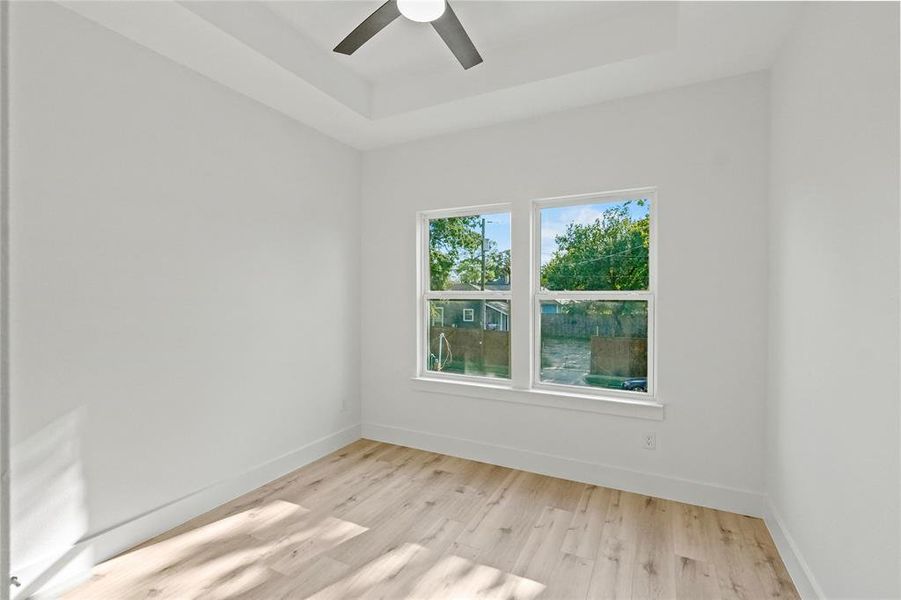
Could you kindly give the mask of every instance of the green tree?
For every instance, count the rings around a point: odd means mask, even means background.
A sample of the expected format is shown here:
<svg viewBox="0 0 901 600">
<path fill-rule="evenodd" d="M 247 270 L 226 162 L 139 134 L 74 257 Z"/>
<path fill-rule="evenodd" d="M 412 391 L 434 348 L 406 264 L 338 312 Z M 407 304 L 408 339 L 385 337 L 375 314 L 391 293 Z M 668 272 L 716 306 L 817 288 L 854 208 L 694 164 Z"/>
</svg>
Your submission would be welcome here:
<svg viewBox="0 0 901 600">
<path fill-rule="evenodd" d="M 499 251 L 494 240 L 485 239 L 485 282 L 487 283 L 498 280 L 503 280 L 509 276 L 510 268 L 510 250 Z M 465 258 L 461 259 L 455 270 L 459 281 L 479 287 L 482 282 L 482 267 L 481 248 L 475 252 L 468 253 Z"/>
<path fill-rule="evenodd" d="M 451 281 L 480 286 L 482 282 L 482 259 L 483 245 L 481 216 L 467 216 L 432 220 L 429 224 L 429 251 L 431 290 L 445 290 Z M 510 267 L 510 251 L 498 251 L 496 241 L 489 239 L 484 239 L 485 264 L 484 269 L 485 283 L 509 277 Z"/>
<path fill-rule="evenodd" d="M 572 223 L 568 225 L 566 231 L 555 238 L 557 248 L 551 258 L 541 269 L 541 286 L 549 290 L 636 290 L 647 289 L 649 278 L 649 216 L 639 219 L 633 219 L 628 211 L 632 201 L 606 208 L 601 217 L 588 224 Z M 638 206 L 645 206 L 645 200 L 637 200 Z"/>
<path fill-rule="evenodd" d="M 475 216 L 467 216 L 430 220 L 429 225 L 429 253 L 431 289 L 436 290 L 442 290 L 446 288 L 454 268 L 463 257 L 474 252 L 480 251 L 481 245 L 481 223 L 479 218 Z"/>
</svg>

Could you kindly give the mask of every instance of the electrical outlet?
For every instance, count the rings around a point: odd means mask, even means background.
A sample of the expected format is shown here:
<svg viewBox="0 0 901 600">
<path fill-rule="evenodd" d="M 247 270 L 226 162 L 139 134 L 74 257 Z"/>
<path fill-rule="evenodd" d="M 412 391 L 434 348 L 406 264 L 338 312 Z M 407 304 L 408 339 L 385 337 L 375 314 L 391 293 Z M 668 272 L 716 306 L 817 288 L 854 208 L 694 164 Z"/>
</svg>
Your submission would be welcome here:
<svg viewBox="0 0 901 600">
<path fill-rule="evenodd" d="M 649 450 L 656 450 L 656 434 L 652 432 L 648 433 L 645 433 L 643 437 L 643 445 L 644 449 Z"/>
</svg>

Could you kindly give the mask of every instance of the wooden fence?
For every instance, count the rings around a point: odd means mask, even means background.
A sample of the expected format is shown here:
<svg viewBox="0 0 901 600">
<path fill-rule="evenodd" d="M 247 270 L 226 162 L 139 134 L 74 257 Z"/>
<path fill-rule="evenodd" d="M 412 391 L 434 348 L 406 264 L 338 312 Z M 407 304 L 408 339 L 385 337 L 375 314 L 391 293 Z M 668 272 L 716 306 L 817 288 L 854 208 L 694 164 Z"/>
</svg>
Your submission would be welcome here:
<svg viewBox="0 0 901 600">
<path fill-rule="evenodd" d="M 442 327 L 431 327 L 430 332 L 430 352 L 437 355 L 438 351 L 438 338 L 441 333 L 445 334 L 453 355 L 453 364 L 470 364 L 489 367 L 509 367 L 510 347 L 510 337 L 509 332 L 466 328 Z M 447 352 L 445 347 L 441 352 Z"/>
<path fill-rule="evenodd" d="M 595 336 L 591 338 L 590 374 L 623 377 L 647 377 L 647 339 L 643 337 L 613 337 Z"/>
<path fill-rule="evenodd" d="M 541 314 L 541 337 L 561 337 L 587 339 L 598 336 L 609 337 L 647 337 L 647 316 L 643 314 L 617 316 L 611 315 Z"/>
</svg>

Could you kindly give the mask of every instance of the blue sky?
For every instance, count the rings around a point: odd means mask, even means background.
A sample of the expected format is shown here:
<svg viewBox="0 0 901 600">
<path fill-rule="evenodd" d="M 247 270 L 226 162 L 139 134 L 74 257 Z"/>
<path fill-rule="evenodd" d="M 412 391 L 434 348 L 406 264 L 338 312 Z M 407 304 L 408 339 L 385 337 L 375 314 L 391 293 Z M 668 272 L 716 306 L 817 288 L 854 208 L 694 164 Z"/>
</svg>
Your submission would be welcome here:
<svg viewBox="0 0 901 600">
<path fill-rule="evenodd" d="M 497 243 L 498 250 L 503 251 L 511 249 L 511 234 L 510 213 L 498 213 L 479 216 L 486 219 L 486 238 Z"/>
<path fill-rule="evenodd" d="M 598 203 L 541 209 L 541 259 L 542 265 L 548 261 L 557 248 L 554 238 L 565 231 L 567 225 L 571 223 L 588 224 L 601 217 L 605 209 L 622 203 Z M 502 251 L 510 249 L 511 245 L 510 217 L 509 213 L 480 215 L 486 219 L 486 237 L 497 243 L 497 248 Z M 640 206 L 633 202 L 629 206 L 630 216 L 634 219 L 641 219 L 648 215 L 650 203 Z"/>
</svg>

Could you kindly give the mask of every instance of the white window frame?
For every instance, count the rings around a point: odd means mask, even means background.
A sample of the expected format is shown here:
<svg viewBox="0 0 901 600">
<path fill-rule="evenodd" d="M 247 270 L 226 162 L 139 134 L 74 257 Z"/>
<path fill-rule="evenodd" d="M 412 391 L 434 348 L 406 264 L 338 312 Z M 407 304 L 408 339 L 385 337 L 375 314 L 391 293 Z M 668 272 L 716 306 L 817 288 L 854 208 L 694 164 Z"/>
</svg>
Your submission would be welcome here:
<svg viewBox="0 0 901 600">
<path fill-rule="evenodd" d="M 656 285 L 656 191 L 653 187 L 633 190 L 618 191 L 539 200 L 532 203 L 532 220 L 533 232 L 531 282 L 533 311 L 532 378 L 531 384 L 534 389 L 593 395 L 652 400 L 656 398 L 655 295 Z M 541 213 L 542 209 L 597 204 L 612 204 L 645 199 L 650 200 L 649 217 L 649 284 L 647 290 L 633 291 L 542 291 L 540 285 L 541 249 Z M 646 392 L 641 392 L 542 382 L 540 378 L 541 360 L 541 300 L 580 300 L 647 301 L 647 350 L 648 354 L 647 377 L 648 387 Z"/>
<path fill-rule="evenodd" d="M 511 379 L 440 372 L 428 370 L 429 336 L 429 300 L 505 300 L 510 302 L 512 315 L 512 275 L 511 279 L 511 290 L 501 291 L 492 290 L 432 291 L 430 287 L 429 240 L 429 220 L 444 218 L 508 213 L 512 222 L 511 204 L 505 203 L 445 210 L 424 211 L 419 213 L 418 218 L 417 251 L 419 256 L 418 267 L 418 286 L 417 301 L 419 305 L 417 361 L 417 369 L 418 377 L 461 382 L 488 384 L 492 386 L 510 386 Z M 511 326 L 510 337 L 511 355 L 514 341 L 514 335 Z M 511 246 L 511 266 L 513 263 L 514 251 Z"/>
<path fill-rule="evenodd" d="M 507 203 L 490 204 L 445 210 L 430 210 L 417 213 L 417 280 L 416 301 L 418 305 L 415 388 L 422 391 L 457 396 L 655 420 L 664 419 L 663 406 L 657 396 L 656 311 L 657 265 L 657 189 L 647 187 Z M 542 208 L 616 202 L 640 199 L 650 200 L 649 290 L 621 292 L 541 292 L 540 287 L 541 236 L 540 213 Z M 540 301 L 554 298 L 582 300 L 640 300 L 648 302 L 648 392 L 640 392 L 540 382 Z M 433 219 L 460 216 L 487 215 L 509 212 L 511 223 L 511 285 L 508 291 L 430 291 L 428 222 Z M 445 373 L 428 370 L 429 333 L 429 300 L 507 300 L 510 304 L 509 326 L 510 338 L 510 379 Z"/>
<path fill-rule="evenodd" d="M 462 322 L 474 322 L 474 309 L 470 308 L 464 308 L 462 311 Z M 469 314 L 469 318 L 467 318 L 467 311 Z"/>
</svg>

